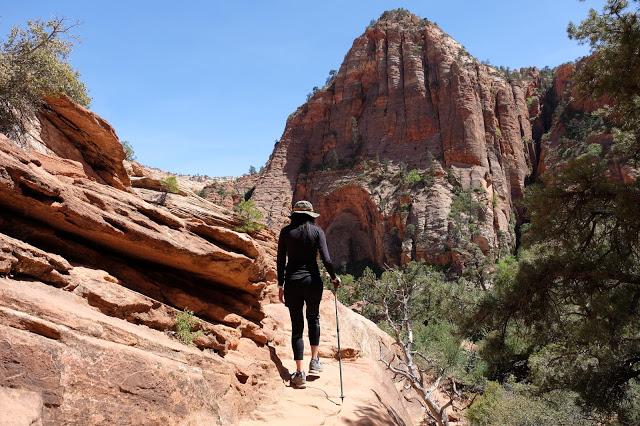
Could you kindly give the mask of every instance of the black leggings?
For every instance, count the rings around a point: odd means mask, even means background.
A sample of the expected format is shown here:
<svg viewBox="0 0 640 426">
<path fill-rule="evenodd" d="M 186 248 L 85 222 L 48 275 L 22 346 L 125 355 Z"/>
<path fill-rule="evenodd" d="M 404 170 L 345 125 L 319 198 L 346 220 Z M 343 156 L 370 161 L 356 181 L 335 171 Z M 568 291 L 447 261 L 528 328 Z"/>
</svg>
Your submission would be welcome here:
<svg viewBox="0 0 640 426">
<path fill-rule="evenodd" d="M 303 333 L 304 329 L 303 307 L 306 302 L 306 316 L 309 329 L 308 334 L 311 347 L 319 345 L 320 334 L 319 313 L 319 307 L 323 291 L 323 285 L 322 280 L 318 277 L 308 276 L 304 278 L 295 280 L 287 280 L 284 287 L 285 304 L 289 309 L 292 326 L 292 331 L 291 342 L 294 355 L 294 360 L 302 360 L 304 351 Z"/>
</svg>

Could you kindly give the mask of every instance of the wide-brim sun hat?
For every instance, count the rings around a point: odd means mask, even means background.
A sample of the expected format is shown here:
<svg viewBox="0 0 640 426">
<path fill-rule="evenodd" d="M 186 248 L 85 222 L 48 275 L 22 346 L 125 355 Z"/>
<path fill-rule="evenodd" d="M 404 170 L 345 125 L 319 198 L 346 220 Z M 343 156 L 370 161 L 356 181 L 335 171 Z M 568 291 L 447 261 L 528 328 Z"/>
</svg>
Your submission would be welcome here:
<svg viewBox="0 0 640 426">
<path fill-rule="evenodd" d="M 298 214 L 305 214 L 316 219 L 320 214 L 314 211 L 311 202 L 304 200 L 302 200 L 295 203 L 292 210 L 291 215 Z"/>
</svg>

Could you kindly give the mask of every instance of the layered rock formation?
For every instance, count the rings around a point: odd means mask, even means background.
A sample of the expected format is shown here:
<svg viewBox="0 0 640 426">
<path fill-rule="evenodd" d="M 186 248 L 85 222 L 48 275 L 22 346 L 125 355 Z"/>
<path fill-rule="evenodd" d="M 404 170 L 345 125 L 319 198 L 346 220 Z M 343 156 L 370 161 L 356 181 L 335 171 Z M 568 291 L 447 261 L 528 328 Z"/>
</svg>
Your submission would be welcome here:
<svg viewBox="0 0 640 426">
<path fill-rule="evenodd" d="M 21 138 L 22 146 L 43 153 L 74 161 L 82 167 L 83 171 L 90 179 L 122 189 L 130 185 L 129 178 L 124 168 L 123 162 L 125 155 L 113 128 L 105 120 L 66 97 L 62 96 L 55 98 L 47 98 L 37 117 L 27 123 L 27 133 Z"/>
<path fill-rule="evenodd" d="M 450 215 L 452 202 L 461 192 L 470 191 L 473 199 L 481 204 L 476 226 L 467 237 L 486 254 L 513 249 L 515 242 L 516 200 L 522 196 L 525 180 L 532 172 L 536 158 L 527 102 L 527 84 L 508 80 L 496 70 L 477 61 L 436 25 L 403 11 L 385 14 L 355 40 L 335 77 L 289 117 L 285 130 L 256 186 L 253 198 L 275 229 L 285 222 L 292 202 L 302 198 L 311 200 L 321 213 L 320 222 L 329 235 L 330 249 L 338 263 L 396 264 L 411 259 L 423 259 L 438 264 L 459 263 L 456 252 L 460 245 L 451 231 L 456 227 Z"/>
<path fill-rule="evenodd" d="M 0 137 L 0 424 L 239 424 L 258 421 L 254 410 L 268 406 L 275 413 L 283 401 L 272 398 L 286 390 L 288 371 L 294 365 L 289 356 L 289 335 L 285 332 L 286 308 L 275 302 L 274 234 L 267 230 L 251 236 L 233 231 L 238 223 L 230 211 L 194 194 L 196 189 L 179 180 L 184 189 L 173 194 L 153 184 L 167 176 L 132 163 L 123 164 L 124 152 L 112 128 L 96 115 L 64 99 L 47 99 L 41 117 L 32 123 L 31 133 L 19 143 Z M 346 366 L 345 373 L 359 376 L 374 389 L 363 388 L 338 417 L 332 414 L 332 421 L 360 421 L 365 412 L 373 412 L 383 421 L 400 420 L 410 425 L 417 414 L 408 410 L 393 381 L 376 360 L 379 341 L 389 346 L 389 337 L 363 318 L 341 307 L 345 348 L 352 357 L 352 366 Z M 184 309 L 196 313 L 193 346 L 180 343 L 175 334 L 177 314 Z M 324 355 L 334 356 L 333 333 L 324 326 Z M 336 400 L 340 389 L 331 380 L 322 387 L 328 398 Z M 307 407 L 306 416 L 316 423 L 327 419 Z M 329 325 L 334 312 L 324 309 L 322 322 Z"/>
</svg>

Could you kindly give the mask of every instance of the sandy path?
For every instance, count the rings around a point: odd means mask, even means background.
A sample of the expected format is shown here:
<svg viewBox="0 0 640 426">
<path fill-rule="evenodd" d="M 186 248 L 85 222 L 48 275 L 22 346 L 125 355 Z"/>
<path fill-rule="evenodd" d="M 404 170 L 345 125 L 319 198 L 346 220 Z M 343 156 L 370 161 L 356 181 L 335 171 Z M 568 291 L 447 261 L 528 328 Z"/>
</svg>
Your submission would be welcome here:
<svg viewBox="0 0 640 426">
<path fill-rule="evenodd" d="M 353 335 L 354 324 L 350 323 L 345 311 L 344 321 L 341 316 L 341 329 L 342 349 L 358 348 L 352 351 L 361 355 L 342 361 L 345 400 L 341 403 L 340 394 L 339 365 L 337 359 L 333 358 L 336 348 L 335 316 L 332 297 L 326 294 L 321 306 L 321 332 L 320 355 L 325 369 L 321 374 L 307 376 L 307 386 L 303 389 L 296 389 L 289 386 L 288 377 L 296 368 L 289 345 L 290 325 L 287 311 L 283 305 L 272 305 L 267 309 L 285 338 L 275 346 L 272 358 L 279 366 L 281 381 L 275 388 L 272 397 L 265 401 L 246 419 L 239 423 L 244 426 L 269 425 L 406 425 L 401 419 L 407 417 L 403 406 L 399 404 L 397 390 L 388 373 L 374 355 L 362 353 L 360 346 L 362 342 L 358 335 Z M 307 369 L 310 356 L 305 323 L 305 353 L 304 368 Z M 394 402 L 391 407 L 389 400 Z"/>
<path fill-rule="evenodd" d="M 385 398 L 381 395 L 393 389 L 384 389 L 384 384 L 376 379 L 376 370 L 380 367 L 373 365 L 369 359 L 360 359 L 343 363 L 343 375 L 345 399 L 341 403 L 340 392 L 338 361 L 323 358 L 324 370 L 320 375 L 308 375 L 306 389 L 296 389 L 289 386 L 288 382 L 283 382 L 274 398 L 266 406 L 257 408 L 251 419 L 239 423 L 246 426 L 263 424 L 278 425 L 391 425 L 404 424 L 392 408 L 385 406 L 378 398 Z M 295 364 L 292 359 L 283 360 L 284 367 L 291 371 L 295 370 Z"/>
</svg>

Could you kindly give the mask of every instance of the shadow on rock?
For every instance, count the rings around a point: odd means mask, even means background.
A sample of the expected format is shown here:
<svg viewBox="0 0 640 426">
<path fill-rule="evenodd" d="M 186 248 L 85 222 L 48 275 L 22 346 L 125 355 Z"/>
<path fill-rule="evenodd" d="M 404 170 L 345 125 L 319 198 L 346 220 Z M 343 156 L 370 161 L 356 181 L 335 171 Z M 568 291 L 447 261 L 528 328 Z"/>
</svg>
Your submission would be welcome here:
<svg viewBox="0 0 640 426">
<path fill-rule="evenodd" d="M 270 358 L 278 370 L 280 376 L 283 381 L 289 381 L 291 377 L 291 374 L 287 368 L 283 364 L 281 360 L 278 356 L 274 347 L 268 346 L 270 354 Z"/>
<path fill-rule="evenodd" d="M 383 402 L 380 396 L 373 388 L 372 391 L 380 404 L 370 404 L 363 406 L 357 407 L 354 411 L 358 418 L 357 420 L 352 420 L 346 419 L 344 424 L 351 426 L 385 425 L 392 426 L 406 426 L 406 424 L 402 419 L 402 418 L 394 409 L 383 403 Z"/>
</svg>

